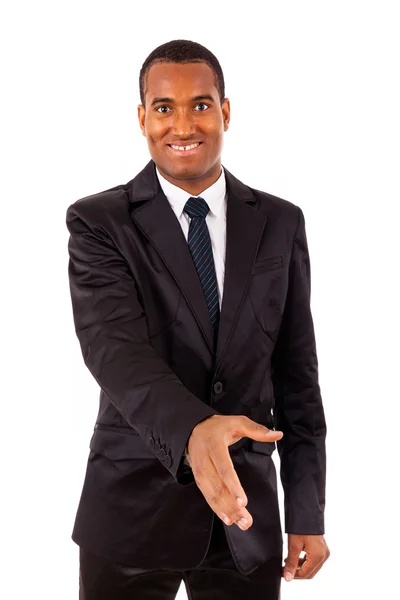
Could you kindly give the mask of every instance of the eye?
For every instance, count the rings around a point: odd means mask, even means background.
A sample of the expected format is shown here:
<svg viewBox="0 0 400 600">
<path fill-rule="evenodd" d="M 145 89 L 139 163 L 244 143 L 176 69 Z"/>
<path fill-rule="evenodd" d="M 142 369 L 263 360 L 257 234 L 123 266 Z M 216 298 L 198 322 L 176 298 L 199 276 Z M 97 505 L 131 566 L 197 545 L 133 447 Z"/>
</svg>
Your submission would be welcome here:
<svg viewBox="0 0 400 600">
<path fill-rule="evenodd" d="M 156 108 L 157 113 L 158 112 L 160 112 L 159 109 L 164 108 L 170 108 L 166 105 L 162 105 Z"/>
<path fill-rule="evenodd" d="M 209 105 L 203 102 L 198 103 L 196 106 L 204 106 L 208 108 L 209 108 Z M 206 112 L 203 110 L 199 111 L 202 112 Z"/>
<path fill-rule="evenodd" d="M 166 105 L 160 105 L 160 106 L 155 109 L 155 110 L 161 114 L 167 114 L 167 111 L 162 111 L 159 109 L 168 109 L 169 112 L 170 108 L 170 107 Z M 200 110 L 197 112 L 205 112 L 210 106 L 209 104 L 202 102 L 201 102 L 196 105 L 195 104 L 195 108 L 200 107 L 198 106 L 206 107 L 205 110 Z"/>
</svg>

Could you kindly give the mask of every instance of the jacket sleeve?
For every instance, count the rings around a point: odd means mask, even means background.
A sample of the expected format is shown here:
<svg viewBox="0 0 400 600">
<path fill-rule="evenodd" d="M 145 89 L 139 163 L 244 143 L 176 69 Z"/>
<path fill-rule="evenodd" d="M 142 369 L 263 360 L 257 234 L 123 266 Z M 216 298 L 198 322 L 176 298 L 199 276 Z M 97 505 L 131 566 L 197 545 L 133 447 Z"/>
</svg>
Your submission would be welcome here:
<svg viewBox="0 0 400 600">
<path fill-rule="evenodd" d="M 289 280 L 287 296 L 280 330 L 272 358 L 272 377 L 275 399 L 275 427 L 285 434 L 277 444 L 280 461 L 280 472 L 284 495 L 285 519 L 285 532 L 296 534 L 324 534 L 324 524 L 326 463 L 325 443 L 326 433 L 326 425 L 318 378 L 318 365 L 313 322 L 310 306 L 311 289 L 310 264 L 303 211 L 298 207 L 298 225 L 294 236 L 289 271 Z"/>
<path fill-rule="evenodd" d="M 149 340 L 145 313 L 139 301 L 133 276 L 126 261 L 102 226 L 93 222 L 93 216 L 89 219 L 79 200 L 67 209 L 66 222 L 70 235 L 68 246 L 69 257 L 68 272 L 75 330 L 80 344 L 85 365 L 127 423 L 139 434 L 145 444 L 168 470 L 178 483 L 184 485 L 194 480 L 189 467 L 184 464 L 184 449 L 194 427 L 200 422 L 218 412 L 191 393 L 152 347 Z M 168 451 L 170 459 L 162 459 L 153 451 L 154 439 L 159 440 Z"/>
</svg>

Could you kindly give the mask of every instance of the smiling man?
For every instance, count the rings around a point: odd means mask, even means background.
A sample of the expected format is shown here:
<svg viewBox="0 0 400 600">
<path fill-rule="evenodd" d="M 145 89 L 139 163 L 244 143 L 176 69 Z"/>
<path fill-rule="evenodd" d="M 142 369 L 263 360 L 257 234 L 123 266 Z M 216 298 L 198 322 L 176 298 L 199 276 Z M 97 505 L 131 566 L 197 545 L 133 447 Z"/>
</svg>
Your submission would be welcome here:
<svg viewBox="0 0 400 600">
<path fill-rule="evenodd" d="M 147 139 L 151 156 L 160 174 L 171 183 L 196 196 L 215 183 L 221 173 L 221 156 L 224 132 L 229 128 L 230 106 L 228 98 L 221 100 L 216 84 L 216 75 L 208 64 L 203 62 L 181 63 L 155 62 L 148 71 L 145 81 L 146 89 L 144 101 L 138 108 L 140 126 Z"/>
<path fill-rule="evenodd" d="M 223 142 L 230 120 L 230 102 L 225 96 L 223 72 L 217 59 L 207 48 L 193 41 L 175 40 L 156 48 L 145 61 L 140 72 L 138 117 L 141 130 L 147 140 L 151 161 L 129 182 L 74 202 L 67 210 L 70 287 L 75 328 L 85 363 L 100 387 L 99 409 L 90 445 L 87 469 L 72 537 L 80 547 L 80 600 L 174 599 L 183 579 L 190 599 L 279 599 L 282 575 L 287 580 L 313 578 L 330 554 L 324 538 L 326 424 L 318 379 L 318 365 L 310 299 L 310 266 L 303 211 L 295 204 L 245 185 L 220 164 Z M 288 535 L 288 554 L 282 567 L 283 542 L 272 453 L 278 447 L 285 504 L 285 530 Z"/>
</svg>

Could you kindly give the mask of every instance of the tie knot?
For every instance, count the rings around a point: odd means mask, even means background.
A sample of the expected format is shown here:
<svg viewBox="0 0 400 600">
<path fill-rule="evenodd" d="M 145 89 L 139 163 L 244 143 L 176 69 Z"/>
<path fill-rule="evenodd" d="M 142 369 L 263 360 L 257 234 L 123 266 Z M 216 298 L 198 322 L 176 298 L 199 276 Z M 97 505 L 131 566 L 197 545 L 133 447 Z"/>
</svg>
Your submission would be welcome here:
<svg viewBox="0 0 400 600">
<path fill-rule="evenodd" d="M 200 217 L 205 218 L 209 211 L 209 207 L 206 201 L 201 197 L 190 197 L 186 203 L 184 209 L 183 209 L 191 218 L 196 217 Z"/>
</svg>

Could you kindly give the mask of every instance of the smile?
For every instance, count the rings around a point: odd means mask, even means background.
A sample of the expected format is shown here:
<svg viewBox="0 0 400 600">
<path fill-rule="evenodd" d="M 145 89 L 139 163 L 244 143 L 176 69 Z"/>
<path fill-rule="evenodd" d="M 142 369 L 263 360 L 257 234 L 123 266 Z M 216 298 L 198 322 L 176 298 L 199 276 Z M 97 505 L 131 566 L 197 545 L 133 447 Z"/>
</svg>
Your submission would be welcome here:
<svg viewBox="0 0 400 600">
<path fill-rule="evenodd" d="M 172 144 L 168 144 L 168 146 L 175 155 L 179 154 L 181 156 L 191 156 L 198 153 L 200 145 L 202 145 L 202 142 L 198 142 L 190 145 L 184 146 L 177 146 Z"/>
<path fill-rule="evenodd" d="M 196 143 L 191 145 L 185 146 L 176 146 L 171 144 L 170 146 L 175 150 L 182 151 L 187 151 L 195 148 L 200 145 L 200 143 Z"/>
</svg>

